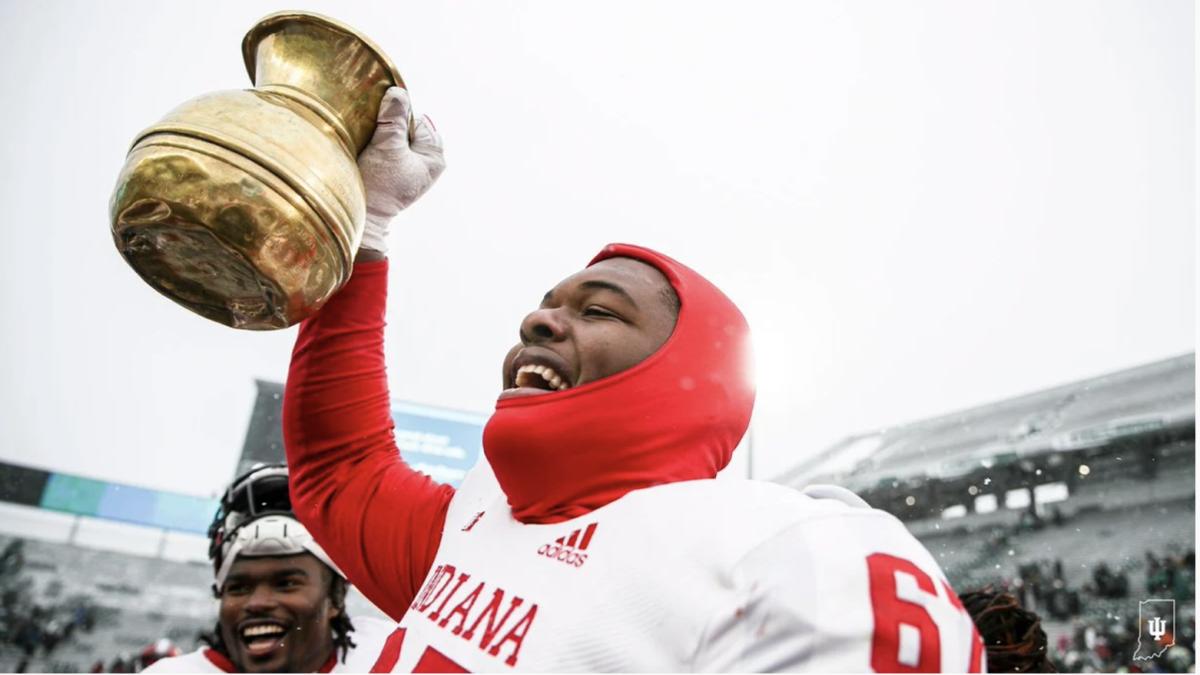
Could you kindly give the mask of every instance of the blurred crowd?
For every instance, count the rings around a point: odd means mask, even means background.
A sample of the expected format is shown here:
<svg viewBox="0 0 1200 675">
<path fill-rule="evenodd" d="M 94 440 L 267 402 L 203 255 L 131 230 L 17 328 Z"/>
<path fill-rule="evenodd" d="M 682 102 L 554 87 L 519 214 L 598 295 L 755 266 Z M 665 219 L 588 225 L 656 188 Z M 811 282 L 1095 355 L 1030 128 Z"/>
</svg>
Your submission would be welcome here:
<svg viewBox="0 0 1200 675">
<path fill-rule="evenodd" d="M 1052 641 L 1050 652 L 1052 664 L 1062 672 L 1195 672 L 1195 582 L 1194 547 L 1184 551 L 1163 552 L 1145 551 L 1144 563 L 1135 560 L 1115 569 L 1105 562 L 1098 563 L 1087 577 L 1077 578 L 1065 573 L 1061 560 L 1039 560 L 1020 565 L 1017 578 L 1001 581 L 999 585 L 1015 595 L 1023 607 L 1034 611 L 1046 619 L 1066 624 L 1069 628 Z M 1175 643 L 1159 656 L 1149 660 L 1133 661 L 1139 645 L 1138 600 L 1174 599 L 1176 603 L 1175 629 L 1163 639 L 1164 644 Z M 1144 584 L 1135 583 L 1144 573 Z"/>
<path fill-rule="evenodd" d="M 1189 548 L 1186 552 L 1179 554 L 1172 554 L 1157 556 L 1151 551 L 1146 551 L 1147 577 L 1146 592 L 1153 594 L 1157 594 L 1178 599 L 1195 597 L 1195 571 L 1194 548 Z"/>
<path fill-rule="evenodd" d="M 988 561 L 1002 560 L 1022 548 L 1022 540 L 1031 532 L 1067 526 L 1071 520 L 1055 508 L 1047 518 L 1030 513 L 1012 525 L 973 534 L 983 539 L 977 560 L 967 560 L 951 577 L 957 590 L 994 589 L 996 593 L 1011 594 L 1017 606 L 1036 614 L 1049 637 L 1048 650 L 1050 665 L 1063 672 L 1195 672 L 1195 570 L 1194 547 L 1177 544 L 1165 550 L 1145 550 L 1140 554 L 1131 552 L 1082 567 L 1064 564 L 1062 558 L 1017 559 L 1015 574 L 994 571 Z M 1138 648 L 1140 600 L 1174 599 L 1176 608 L 1176 627 L 1164 643 L 1175 643 L 1154 659 L 1133 661 Z"/>
<path fill-rule="evenodd" d="M 1133 657 L 1140 647 L 1137 610 L 1121 615 L 1110 614 L 1080 616 L 1072 624 L 1072 633 L 1060 635 L 1051 659 L 1058 670 L 1065 672 L 1119 672 L 1179 673 L 1194 672 L 1195 611 L 1191 606 L 1176 610 L 1176 630 L 1164 636 L 1164 644 L 1174 643 L 1159 656 L 1146 660 L 1134 661 Z"/>
<path fill-rule="evenodd" d="M 34 658 L 40 657 L 52 663 L 56 650 L 73 639 L 78 633 L 90 633 L 96 626 L 96 610 L 84 597 L 70 597 L 53 604 L 35 602 L 32 593 L 33 585 L 25 572 L 24 540 L 14 539 L 8 543 L 0 554 L 0 649 L 6 656 L 4 667 L 12 667 L 14 672 L 25 672 Z M 63 663 L 54 669 L 69 670 L 73 664 Z"/>
<path fill-rule="evenodd" d="M 179 656 L 182 652 L 172 641 L 166 638 L 162 638 L 148 645 L 139 654 L 120 654 L 113 658 L 107 666 L 103 660 L 97 660 L 88 672 L 95 673 L 134 673 L 139 672 L 161 659 L 168 657 Z"/>
</svg>

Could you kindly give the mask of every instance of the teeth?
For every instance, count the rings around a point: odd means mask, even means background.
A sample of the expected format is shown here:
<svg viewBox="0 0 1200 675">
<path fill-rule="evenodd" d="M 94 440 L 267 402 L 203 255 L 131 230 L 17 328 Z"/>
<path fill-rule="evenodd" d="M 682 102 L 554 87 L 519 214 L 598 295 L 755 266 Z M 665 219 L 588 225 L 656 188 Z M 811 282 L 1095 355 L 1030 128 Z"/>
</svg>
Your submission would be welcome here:
<svg viewBox="0 0 1200 675">
<path fill-rule="evenodd" d="M 518 387 L 530 386 L 529 374 L 535 374 L 540 377 L 554 389 L 561 391 L 570 387 L 553 369 L 540 365 L 526 365 L 519 368 L 513 383 Z"/>
<path fill-rule="evenodd" d="M 281 634 L 286 631 L 281 627 L 276 625 L 259 625 L 249 627 L 243 630 L 243 635 L 246 639 L 260 636 Z"/>
</svg>

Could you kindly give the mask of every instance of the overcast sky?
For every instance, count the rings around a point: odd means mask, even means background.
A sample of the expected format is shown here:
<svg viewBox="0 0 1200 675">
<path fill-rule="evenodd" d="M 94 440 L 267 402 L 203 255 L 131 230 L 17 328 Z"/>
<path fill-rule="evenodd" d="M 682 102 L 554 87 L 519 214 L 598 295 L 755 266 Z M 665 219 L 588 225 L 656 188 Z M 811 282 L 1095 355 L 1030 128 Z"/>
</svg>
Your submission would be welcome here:
<svg viewBox="0 0 1200 675">
<path fill-rule="evenodd" d="M 312 8 L 356 26 L 383 46 L 445 138 L 449 170 L 427 196 L 393 223 L 387 351 L 392 393 L 398 399 L 488 413 L 500 386 L 500 364 L 521 319 L 559 279 L 580 268 L 605 242 L 626 241 L 656 247 L 706 274 L 743 308 L 757 337 L 760 387 L 754 422 L 755 475 L 772 477 L 851 433 L 904 423 L 1191 351 L 1195 340 L 1195 95 L 1193 6 L 1188 0 L 933 2 L 679 3 L 87 2 L 9 0 L 0 4 L 0 74 L 4 220 L 0 245 L 0 459 L 183 493 L 211 495 L 231 477 L 249 420 L 257 378 L 283 381 L 296 330 L 247 333 L 206 321 L 159 296 L 124 263 L 111 242 L 106 204 L 133 136 L 184 100 L 209 91 L 248 87 L 239 41 L 258 18 L 277 9 Z"/>
</svg>

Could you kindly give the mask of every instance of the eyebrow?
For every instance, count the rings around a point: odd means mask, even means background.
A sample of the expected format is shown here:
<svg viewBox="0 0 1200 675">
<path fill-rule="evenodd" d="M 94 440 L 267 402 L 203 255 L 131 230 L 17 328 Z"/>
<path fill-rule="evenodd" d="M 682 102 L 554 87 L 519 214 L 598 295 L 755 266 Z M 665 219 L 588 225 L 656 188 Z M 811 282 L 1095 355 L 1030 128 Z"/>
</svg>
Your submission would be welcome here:
<svg viewBox="0 0 1200 675">
<path fill-rule="evenodd" d="M 260 575 L 255 575 L 244 573 L 238 573 L 230 574 L 226 583 L 233 581 L 246 581 L 261 578 L 272 579 L 290 576 L 300 576 L 309 577 L 308 572 L 301 568 L 289 568 Z"/>
<path fill-rule="evenodd" d="M 588 280 L 580 283 L 581 288 L 593 290 L 605 290 L 613 292 L 619 295 L 635 308 L 639 308 L 638 304 L 634 299 L 631 294 L 622 287 L 612 282 L 601 280 Z M 550 300 L 553 290 L 545 293 L 542 300 L 543 305 Z"/>
</svg>

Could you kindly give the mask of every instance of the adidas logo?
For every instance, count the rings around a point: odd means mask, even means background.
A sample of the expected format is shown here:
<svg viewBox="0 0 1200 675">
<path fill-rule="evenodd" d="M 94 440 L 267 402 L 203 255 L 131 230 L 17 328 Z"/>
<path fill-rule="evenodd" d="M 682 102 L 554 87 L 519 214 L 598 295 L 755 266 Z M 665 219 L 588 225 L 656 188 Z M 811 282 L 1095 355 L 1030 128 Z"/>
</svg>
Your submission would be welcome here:
<svg viewBox="0 0 1200 675">
<path fill-rule="evenodd" d="M 585 528 L 573 530 L 569 536 L 557 538 L 554 543 L 541 546 L 538 550 L 538 554 L 564 563 L 576 567 L 580 567 L 588 560 L 585 552 L 591 541 L 597 528 L 597 523 L 592 523 Z"/>
</svg>

